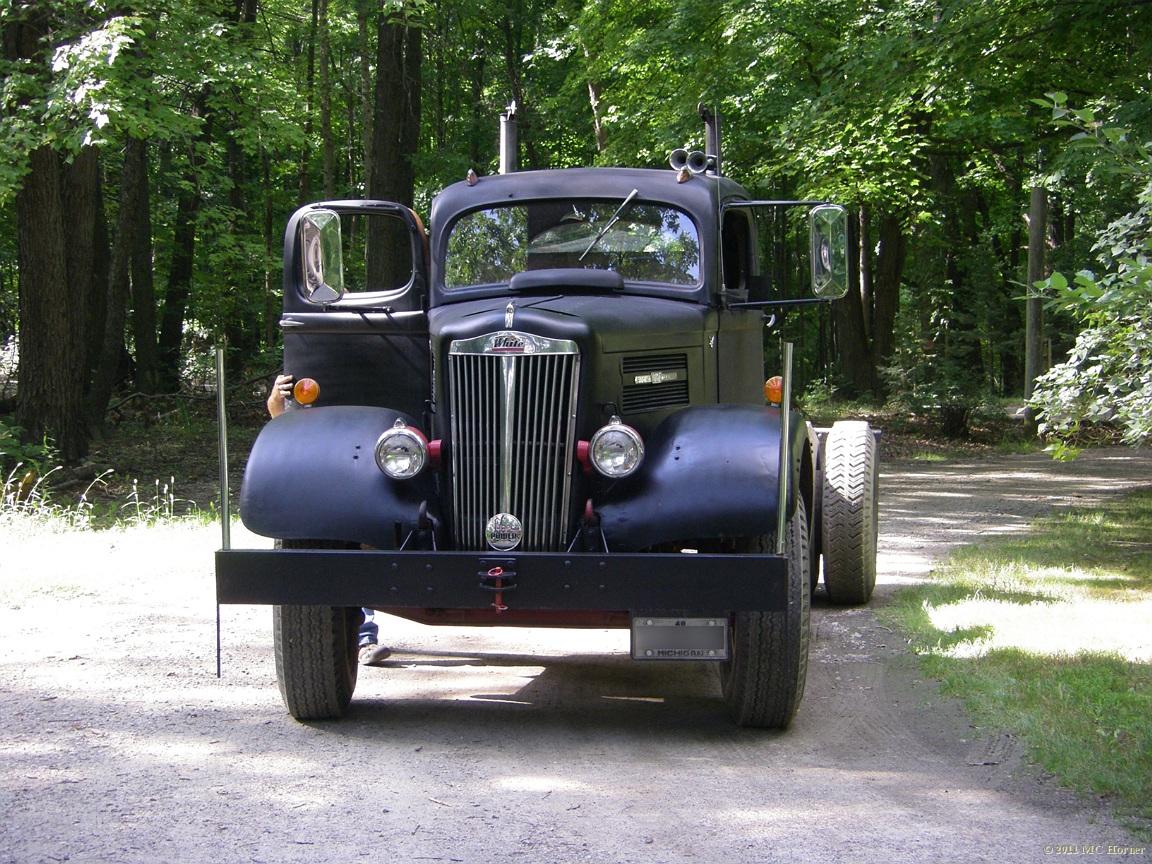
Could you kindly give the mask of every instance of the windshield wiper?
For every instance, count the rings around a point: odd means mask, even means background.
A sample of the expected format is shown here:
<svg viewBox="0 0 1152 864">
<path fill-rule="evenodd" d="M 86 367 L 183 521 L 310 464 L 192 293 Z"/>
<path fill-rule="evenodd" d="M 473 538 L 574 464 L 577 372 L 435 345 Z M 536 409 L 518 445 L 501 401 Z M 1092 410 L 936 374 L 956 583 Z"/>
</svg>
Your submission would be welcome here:
<svg viewBox="0 0 1152 864">
<path fill-rule="evenodd" d="M 586 255 L 594 249 L 606 235 L 607 233 L 618 220 L 621 214 L 638 194 L 638 189 L 633 189 L 583 253 L 579 256 L 578 260 L 583 261 Z"/>
</svg>

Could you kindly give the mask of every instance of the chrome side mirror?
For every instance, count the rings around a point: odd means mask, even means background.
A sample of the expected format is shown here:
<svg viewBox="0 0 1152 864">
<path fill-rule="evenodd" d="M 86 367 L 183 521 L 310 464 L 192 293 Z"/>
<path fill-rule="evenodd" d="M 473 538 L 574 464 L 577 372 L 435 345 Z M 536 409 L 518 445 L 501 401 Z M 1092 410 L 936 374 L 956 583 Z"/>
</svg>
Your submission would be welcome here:
<svg viewBox="0 0 1152 864">
<path fill-rule="evenodd" d="M 824 300 L 835 300 L 844 296 L 848 289 L 848 215 L 846 209 L 838 205 L 825 204 L 813 208 L 809 215 L 811 265 L 812 269 L 812 291 L 817 298 Z"/>
<path fill-rule="evenodd" d="M 342 255 L 342 245 L 339 215 L 332 210 L 318 209 L 304 215 L 300 223 L 300 241 L 304 286 L 308 298 L 312 303 L 327 304 L 340 300 L 344 294 L 344 285 Z"/>
</svg>

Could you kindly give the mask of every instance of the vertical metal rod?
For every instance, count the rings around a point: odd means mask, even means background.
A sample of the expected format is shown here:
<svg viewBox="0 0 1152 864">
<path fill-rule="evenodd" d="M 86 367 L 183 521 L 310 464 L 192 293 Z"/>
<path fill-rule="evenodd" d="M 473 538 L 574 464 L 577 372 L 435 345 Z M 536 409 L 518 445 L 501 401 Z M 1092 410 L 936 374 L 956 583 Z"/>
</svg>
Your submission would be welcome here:
<svg viewBox="0 0 1152 864">
<path fill-rule="evenodd" d="M 220 497 L 222 532 L 222 549 L 230 550 L 230 511 L 228 461 L 226 405 L 225 398 L 224 358 L 224 348 L 216 347 L 216 369 L 218 396 L 218 431 L 219 441 L 218 446 L 220 470 Z"/>
<path fill-rule="evenodd" d="M 227 423 L 226 412 L 224 365 L 224 348 L 217 346 L 216 351 L 216 373 L 218 396 L 218 444 L 220 471 L 220 496 L 222 547 L 225 551 L 230 549 L 230 507 L 228 477 Z M 222 659 L 220 603 L 216 604 L 216 651 L 217 667 L 216 674 L 219 679 L 222 674 Z"/>
<path fill-rule="evenodd" d="M 781 400 L 781 422 L 780 463 L 778 475 L 777 529 L 776 544 L 776 555 L 785 554 L 785 535 L 787 524 L 787 501 L 791 464 L 790 415 L 791 383 L 793 355 L 793 342 L 783 342 L 783 384 Z"/>
<path fill-rule="evenodd" d="M 513 173 L 518 170 L 518 143 L 516 114 L 517 108 L 514 100 L 500 116 L 499 159 L 499 174 L 506 174 Z"/>
</svg>

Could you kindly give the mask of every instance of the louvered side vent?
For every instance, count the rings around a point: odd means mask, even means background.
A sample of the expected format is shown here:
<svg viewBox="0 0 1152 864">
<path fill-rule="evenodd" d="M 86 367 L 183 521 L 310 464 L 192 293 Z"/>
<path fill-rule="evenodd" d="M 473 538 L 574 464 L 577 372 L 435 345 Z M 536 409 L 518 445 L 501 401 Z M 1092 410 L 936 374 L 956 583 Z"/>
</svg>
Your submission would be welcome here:
<svg viewBox="0 0 1152 864">
<path fill-rule="evenodd" d="M 507 331 L 451 344 L 447 367 L 452 440 L 452 479 L 457 549 L 486 549 L 485 526 L 498 513 L 511 514 L 523 525 L 523 536 L 517 551 L 559 551 L 565 548 L 572 472 L 575 461 L 575 403 L 579 374 L 579 353 L 574 343 Z"/>
<path fill-rule="evenodd" d="M 625 414 L 685 406 L 689 404 L 689 389 L 687 355 L 681 354 L 624 357 L 622 361 L 623 387 L 622 410 Z"/>
</svg>

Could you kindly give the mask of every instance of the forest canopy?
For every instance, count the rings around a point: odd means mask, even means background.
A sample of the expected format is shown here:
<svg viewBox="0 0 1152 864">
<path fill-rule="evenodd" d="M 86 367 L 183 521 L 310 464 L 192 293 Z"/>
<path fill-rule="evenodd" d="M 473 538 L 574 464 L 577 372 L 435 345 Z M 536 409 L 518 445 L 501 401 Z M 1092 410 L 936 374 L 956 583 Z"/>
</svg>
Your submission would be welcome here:
<svg viewBox="0 0 1152 864">
<path fill-rule="evenodd" d="M 1144 0 L 891 0 L 763 0 L 757 3 L 611 0 L 384 0 L 177 2 L 170 0 L 0 0 L 3 46 L 0 70 L 0 325 L 4 343 L 3 422 L 36 439 L 48 434 L 66 458 L 81 457 L 117 389 L 156 394 L 180 388 L 194 345 L 226 344 L 231 368 L 274 364 L 279 342 L 280 245 L 287 216 L 307 200 L 370 197 L 401 202 L 425 215 L 435 191 L 473 171 L 491 173 L 497 161 L 496 116 L 513 102 L 518 107 L 522 167 L 664 165 L 672 148 L 704 145 L 697 104 L 711 105 L 723 119 L 725 171 L 761 198 L 828 198 L 853 210 L 858 248 L 855 289 L 795 336 L 810 356 L 805 384 L 854 398 L 891 399 L 942 412 L 963 430 L 964 413 L 983 398 L 1031 393 L 1048 431 L 1069 433 L 1083 417 L 1122 420 L 1134 442 L 1148 433 L 1152 384 L 1147 338 L 1152 38 L 1152 5 Z M 1029 369 L 1025 351 L 1027 297 L 1048 306 L 1041 337 L 1053 370 Z"/>
</svg>

